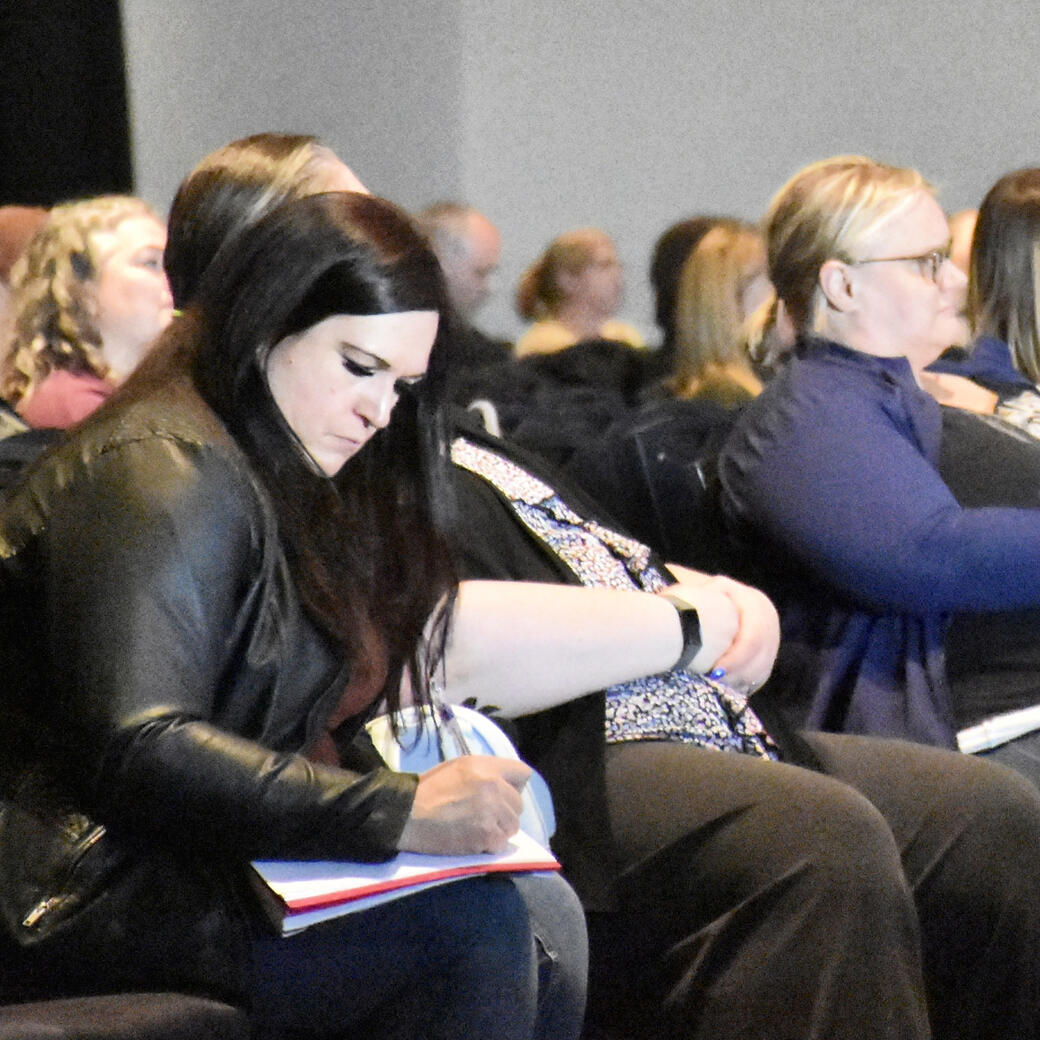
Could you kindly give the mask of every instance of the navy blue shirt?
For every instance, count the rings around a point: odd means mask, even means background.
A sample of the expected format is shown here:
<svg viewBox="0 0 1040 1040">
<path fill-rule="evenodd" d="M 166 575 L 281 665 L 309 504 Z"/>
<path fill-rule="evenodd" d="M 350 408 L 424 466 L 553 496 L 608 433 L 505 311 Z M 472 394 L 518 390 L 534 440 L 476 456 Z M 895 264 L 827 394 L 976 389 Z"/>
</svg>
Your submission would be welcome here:
<svg viewBox="0 0 1040 1040">
<path fill-rule="evenodd" d="M 1037 388 L 1033 382 L 1015 368 L 1008 343 L 994 337 L 980 336 L 972 345 L 970 349 L 952 348 L 929 366 L 928 371 L 957 375 L 972 380 L 998 394 L 1001 398 Z"/>
<path fill-rule="evenodd" d="M 776 677 L 763 692 L 794 723 L 830 730 L 900 736 L 932 744 L 956 745 L 945 674 L 943 641 L 950 612 L 993 611 L 1040 605 L 1040 510 L 1005 508 L 962 509 L 936 470 L 942 426 L 939 405 L 918 387 L 906 358 L 880 358 L 825 341 L 809 340 L 757 400 L 743 411 L 718 460 L 722 505 L 730 529 L 757 561 L 756 579 L 774 598 L 781 613 L 783 639 Z"/>
</svg>

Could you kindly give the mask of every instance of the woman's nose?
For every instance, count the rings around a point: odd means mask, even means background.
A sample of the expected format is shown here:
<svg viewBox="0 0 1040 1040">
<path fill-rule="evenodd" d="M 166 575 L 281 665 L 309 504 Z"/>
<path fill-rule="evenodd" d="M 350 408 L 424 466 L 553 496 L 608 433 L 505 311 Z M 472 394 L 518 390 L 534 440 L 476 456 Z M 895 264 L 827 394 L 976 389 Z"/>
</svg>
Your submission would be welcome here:
<svg viewBox="0 0 1040 1040">
<path fill-rule="evenodd" d="M 398 398 L 394 379 L 390 373 L 378 373 L 367 379 L 360 397 L 357 410 L 367 424 L 378 429 L 384 428 L 389 422 Z"/>
<path fill-rule="evenodd" d="M 966 288 L 968 281 L 967 275 L 955 264 L 951 260 L 947 259 L 944 263 L 941 270 L 941 279 L 944 286 L 950 290 L 960 291 Z"/>
</svg>

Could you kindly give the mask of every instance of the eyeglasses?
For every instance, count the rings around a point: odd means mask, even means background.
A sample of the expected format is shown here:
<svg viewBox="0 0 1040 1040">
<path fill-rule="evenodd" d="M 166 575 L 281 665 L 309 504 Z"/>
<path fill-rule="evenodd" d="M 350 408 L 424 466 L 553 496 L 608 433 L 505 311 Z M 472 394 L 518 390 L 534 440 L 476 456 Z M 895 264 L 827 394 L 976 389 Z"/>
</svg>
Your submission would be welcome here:
<svg viewBox="0 0 1040 1040">
<path fill-rule="evenodd" d="M 923 254 L 911 256 L 887 257 L 847 261 L 852 266 L 857 266 L 878 263 L 901 262 L 914 262 L 918 264 L 922 274 L 934 283 L 937 283 L 944 265 L 951 258 L 951 247 L 948 245 L 940 249 L 935 249 Z"/>
</svg>

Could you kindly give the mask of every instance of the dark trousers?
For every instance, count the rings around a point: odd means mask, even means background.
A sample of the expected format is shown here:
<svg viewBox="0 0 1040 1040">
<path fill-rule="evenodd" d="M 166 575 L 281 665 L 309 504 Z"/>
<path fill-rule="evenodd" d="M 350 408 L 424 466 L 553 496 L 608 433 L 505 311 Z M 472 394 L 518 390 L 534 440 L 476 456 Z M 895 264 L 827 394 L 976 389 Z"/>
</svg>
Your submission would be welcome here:
<svg viewBox="0 0 1040 1040">
<path fill-rule="evenodd" d="M 978 757 L 1003 764 L 1025 775 L 1040 788 L 1040 732 L 1032 732 L 988 751 L 980 752 Z"/>
<path fill-rule="evenodd" d="M 896 741 L 812 733 L 806 737 L 822 763 L 821 772 L 673 743 L 628 743 L 607 748 L 607 787 L 613 825 L 625 868 L 619 881 L 620 913 L 590 915 L 590 1019 L 611 1024 L 613 1035 L 753 1040 L 883 1040 L 887 1039 L 1040 1037 L 1040 793 L 1017 774 L 974 758 Z"/>
</svg>

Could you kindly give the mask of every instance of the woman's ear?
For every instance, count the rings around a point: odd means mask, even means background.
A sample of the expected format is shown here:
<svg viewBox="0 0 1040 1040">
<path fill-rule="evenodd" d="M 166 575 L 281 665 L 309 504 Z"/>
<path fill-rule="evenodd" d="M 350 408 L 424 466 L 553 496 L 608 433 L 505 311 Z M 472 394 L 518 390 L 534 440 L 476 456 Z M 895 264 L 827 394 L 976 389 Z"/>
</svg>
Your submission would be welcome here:
<svg viewBox="0 0 1040 1040">
<path fill-rule="evenodd" d="M 847 264 L 835 259 L 829 259 L 821 266 L 818 277 L 820 287 L 827 301 L 829 307 L 842 312 L 848 310 L 853 301 L 853 289 Z"/>
</svg>

